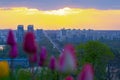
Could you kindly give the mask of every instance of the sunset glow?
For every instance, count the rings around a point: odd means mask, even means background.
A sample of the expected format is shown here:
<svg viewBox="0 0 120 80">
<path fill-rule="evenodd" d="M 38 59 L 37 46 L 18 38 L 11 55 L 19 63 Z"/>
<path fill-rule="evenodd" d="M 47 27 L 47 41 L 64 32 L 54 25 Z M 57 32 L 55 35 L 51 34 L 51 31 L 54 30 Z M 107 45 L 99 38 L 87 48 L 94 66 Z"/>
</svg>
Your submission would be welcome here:
<svg viewBox="0 0 120 80">
<path fill-rule="evenodd" d="M 120 10 L 107 10 L 89 9 L 73 8 L 67 7 L 56 10 L 50 10 L 42 11 L 44 10 L 35 9 L 24 7 L 14 7 L 12 8 L 0 8 L 0 27 L 1 29 L 5 28 L 9 28 L 16 29 L 16 27 L 18 24 L 22 24 L 26 26 L 30 24 L 32 24 L 36 27 L 34 28 L 51 29 L 60 29 L 64 27 L 66 28 L 70 28 L 83 29 L 83 28 L 90 29 L 88 28 L 97 29 L 105 29 L 109 30 L 114 29 L 112 30 L 119 29 L 120 31 Z"/>
</svg>

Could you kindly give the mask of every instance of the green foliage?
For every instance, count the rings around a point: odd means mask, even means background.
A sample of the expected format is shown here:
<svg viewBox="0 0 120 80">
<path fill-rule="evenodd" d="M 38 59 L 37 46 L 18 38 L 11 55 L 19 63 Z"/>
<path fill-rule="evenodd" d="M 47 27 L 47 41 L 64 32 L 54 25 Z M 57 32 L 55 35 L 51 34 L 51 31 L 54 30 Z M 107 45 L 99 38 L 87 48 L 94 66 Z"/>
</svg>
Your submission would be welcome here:
<svg viewBox="0 0 120 80">
<path fill-rule="evenodd" d="M 31 76 L 30 72 L 28 71 L 26 71 L 21 69 L 17 72 L 19 73 L 16 75 L 18 80 L 30 80 Z"/>
<path fill-rule="evenodd" d="M 42 69 L 38 69 L 36 74 L 34 76 L 34 80 L 62 80 L 68 75 L 70 74 L 68 73 L 61 73 L 57 71 L 53 71 L 47 68 L 40 68 Z M 31 72 L 28 70 L 23 69 L 19 69 L 17 74 L 14 76 L 17 76 L 16 80 L 31 80 Z"/>
<path fill-rule="evenodd" d="M 85 64 L 86 63 L 91 63 L 93 66 L 95 70 L 95 75 L 97 78 L 97 80 L 104 80 L 105 76 L 106 69 L 108 61 L 112 60 L 114 57 L 114 56 L 109 47 L 106 45 L 97 41 L 89 41 L 89 42 L 82 44 L 81 44 L 76 47 L 77 53 L 78 65 L 81 69 L 81 66 Z"/>
<path fill-rule="evenodd" d="M 0 80 L 10 80 L 10 77 L 8 76 L 4 76 L 6 77 L 0 77 Z"/>
</svg>

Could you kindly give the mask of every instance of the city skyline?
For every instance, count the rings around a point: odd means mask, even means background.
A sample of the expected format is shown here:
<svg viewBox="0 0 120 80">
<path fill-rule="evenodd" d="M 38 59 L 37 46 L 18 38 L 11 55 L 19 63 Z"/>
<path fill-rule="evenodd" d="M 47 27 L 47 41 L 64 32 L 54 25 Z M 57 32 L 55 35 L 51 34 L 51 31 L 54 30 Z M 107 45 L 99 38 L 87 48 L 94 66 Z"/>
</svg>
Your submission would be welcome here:
<svg viewBox="0 0 120 80">
<path fill-rule="evenodd" d="M 46 0 L 39 1 L 37 0 L 30 0 L 32 1 L 26 0 L 20 0 L 22 1 L 16 0 L 10 0 L 12 1 L 6 0 L 1 0 L 0 5 L 0 29 L 16 29 L 16 26 L 19 25 L 25 25 L 25 28 L 26 30 L 26 26 L 30 24 L 35 26 L 35 30 L 36 29 L 54 30 L 64 28 L 69 29 L 85 29 L 104 30 L 120 30 L 120 22 L 119 24 L 120 18 L 120 2 L 119 0 L 113 1 L 115 0 L 105 0 L 107 1 L 101 0 L 98 1 L 94 0 L 89 1 L 87 0 L 50 0 L 52 1 Z"/>
</svg>

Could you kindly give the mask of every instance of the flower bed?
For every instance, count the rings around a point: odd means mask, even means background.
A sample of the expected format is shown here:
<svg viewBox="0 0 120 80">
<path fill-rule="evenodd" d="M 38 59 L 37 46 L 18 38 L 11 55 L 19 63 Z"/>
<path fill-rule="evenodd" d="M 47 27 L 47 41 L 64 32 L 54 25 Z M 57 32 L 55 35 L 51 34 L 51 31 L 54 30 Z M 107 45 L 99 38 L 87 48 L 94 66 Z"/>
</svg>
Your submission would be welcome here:
<svg viewBox="0 0 120 80">
<path fill-rule="evenodd" d="M 12 30 L 10 30 L 8 34 L 7 43 L 10 47 L 9 55 L 10 59 L 11 57 L 10 66 L 7 61 L 0 61 L 0 80 L 93 80 L 94 78 L 94 70 L 92 65 L 88 63 L 83 66 L 81 70 L 81 73 L 79 70 L 79 74 L 76 74 L 78 66 L 77 67 L 76 51 L 73 45 L 69 44 L 68 44 L 64 47 L 64 51 L 60 54 L 58 59 L 52 55 L 49 60 L 48 64 L 46 63 L 47 57 L 47 51 L 45 47 L 40 48 L 38 47 L 36 42 L 35 41 L 35 37 L 33 33 L 31 32 L 27 32 L 25 35 L 23 44 L 23 48 L 26 53 L 28 57 L 29 64 L 29 68 L 26 69 L 20 68 L 17 69 L 13 67 L 14 63 L 14 59 L 18 56 L 18 51 L 17 44 L 14 38 L 14 36 Z"/>
</svg>

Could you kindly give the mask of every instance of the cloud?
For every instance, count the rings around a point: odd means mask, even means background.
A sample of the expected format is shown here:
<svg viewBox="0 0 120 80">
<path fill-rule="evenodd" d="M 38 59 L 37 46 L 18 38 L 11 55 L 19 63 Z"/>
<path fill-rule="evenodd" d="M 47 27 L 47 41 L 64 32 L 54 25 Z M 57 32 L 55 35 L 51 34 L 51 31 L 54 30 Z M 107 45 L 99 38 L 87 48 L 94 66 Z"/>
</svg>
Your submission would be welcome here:
<svg viewBox="0 0 120 80">
<path fill-rule="evenodd" d="M 71 15 L 75 14 L 79 14 L 81 12 L 79 11 L 75 11 L 77 10 L 73 11 L 73 9 L 69 8 L 70 7 L 66 7 L 62 9 L 54 10 L 44 11 L 45 14 L 54 15 L 58 15 L 63 16 L 64 15 L 68 15 L 73 14 Z"/>
</svg>

